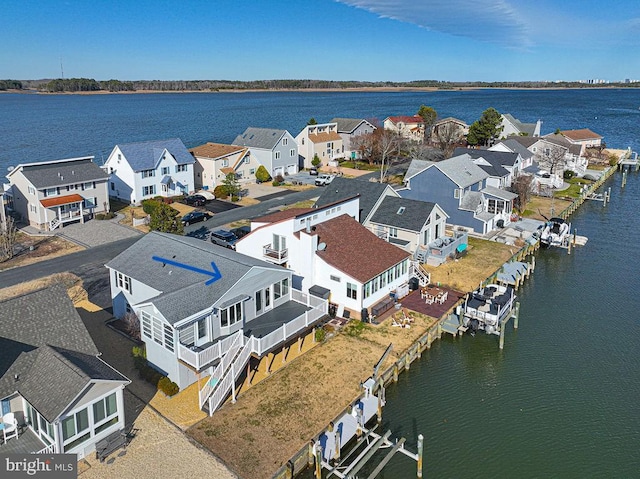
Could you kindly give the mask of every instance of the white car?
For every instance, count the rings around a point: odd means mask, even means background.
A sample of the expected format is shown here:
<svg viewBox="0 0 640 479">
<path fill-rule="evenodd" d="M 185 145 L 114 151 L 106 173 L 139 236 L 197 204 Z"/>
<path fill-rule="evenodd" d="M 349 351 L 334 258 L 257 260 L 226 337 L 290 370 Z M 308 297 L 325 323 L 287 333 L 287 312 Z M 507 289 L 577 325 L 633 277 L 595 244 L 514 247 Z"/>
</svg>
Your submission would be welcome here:
<svg viewBox="0 0 640 479">
<path fill-rule="evenodd" d="M 318 186 L 325 186 L 331 183 L 335 177 L 335 175 L 334 175 L 323 174 L 318 176 L 315 181 L 315 185 Z"/>
</svg>

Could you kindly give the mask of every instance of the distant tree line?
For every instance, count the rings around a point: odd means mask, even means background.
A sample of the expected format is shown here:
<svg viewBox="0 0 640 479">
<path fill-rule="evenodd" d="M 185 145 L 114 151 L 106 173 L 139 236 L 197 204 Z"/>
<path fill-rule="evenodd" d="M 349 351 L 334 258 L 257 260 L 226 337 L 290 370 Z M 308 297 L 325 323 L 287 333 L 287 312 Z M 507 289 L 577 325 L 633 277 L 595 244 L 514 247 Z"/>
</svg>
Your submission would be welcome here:
<svg viewBox="0 0 640 479">
<path fill-rule="evenodd" d="M 432 80 L 419 80 L 407 82 L 399 82 L 383 81 L 379 82 L 314 80 L 310 79 L 237 81 L 233 80 L 148 80 L 122 81 L 114 79 L 103 81 L 85 78 L 71 78 L 67 79 L 19 80 L 0 80 L 0 90 L 15 89 L 35 89 L 46 92 L 70 92 L 103 91 L 115 92 L 132 91 L 214 91 L 237 90 L 294 90 L 327 89 L 370 88 L 429 88 L 448 89 L 471 88 L 575 88 L 640 87 L 640 82 L 626 83 L 590 84 L 575 82 L 550 82 L 536 81 L 514 82 L 452 82 Z"/>
</svg>

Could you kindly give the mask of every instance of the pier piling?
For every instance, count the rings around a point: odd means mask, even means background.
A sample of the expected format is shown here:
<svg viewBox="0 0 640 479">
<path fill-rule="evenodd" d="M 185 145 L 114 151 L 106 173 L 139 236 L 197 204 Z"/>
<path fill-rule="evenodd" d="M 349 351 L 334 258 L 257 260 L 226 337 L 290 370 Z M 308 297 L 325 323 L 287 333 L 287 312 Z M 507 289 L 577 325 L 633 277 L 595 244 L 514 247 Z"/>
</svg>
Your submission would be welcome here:
<svg viewBox="0 0 640 479">
<path fill-rule="evenodd" d="M 514 329 L 516 330 L 518 329 L 519 317 L 520 303 L 518 302 L 516 302 L 513 316 L 514 318 Z"/>
<path fill-rule="evenodd" d="M 417 472 L 417 478 L 420 479 L 423 477 L 422 471 L 423 467 L 422 468 L 423 462 L 423 439 L 424 439 L 422 434 L 419 434 L 418 437 L 417 449 L 418 449 Z"/>
</svg>

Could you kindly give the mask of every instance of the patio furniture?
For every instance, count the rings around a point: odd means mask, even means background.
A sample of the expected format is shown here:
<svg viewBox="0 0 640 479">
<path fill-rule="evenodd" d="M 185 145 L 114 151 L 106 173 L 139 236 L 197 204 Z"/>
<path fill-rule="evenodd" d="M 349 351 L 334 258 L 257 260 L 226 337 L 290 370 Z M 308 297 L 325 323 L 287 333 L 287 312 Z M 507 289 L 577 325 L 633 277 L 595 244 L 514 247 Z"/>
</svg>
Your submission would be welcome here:
<svg viewBox="0 0 640 479">
<path fill-rule="evenodd" d="M 18 438 L 18 423 L 15 417 L 14 413 L 9 412 L 2 416 L 2 428 L 4 440 L 5 443 L 9 439 L 14 437 Z"/>
</svg>

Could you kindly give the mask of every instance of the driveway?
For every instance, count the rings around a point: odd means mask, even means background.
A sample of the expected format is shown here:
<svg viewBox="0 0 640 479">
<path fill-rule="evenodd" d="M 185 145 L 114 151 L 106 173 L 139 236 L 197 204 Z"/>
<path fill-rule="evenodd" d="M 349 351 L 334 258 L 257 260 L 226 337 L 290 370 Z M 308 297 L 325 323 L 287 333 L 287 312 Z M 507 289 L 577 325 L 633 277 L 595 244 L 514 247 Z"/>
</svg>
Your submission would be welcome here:
<svg viewBox="0 0 640 479">
<path fill-rule="evenodd" d="M 232 210 L 241 207 L 241 205 L 225 201 L 219 200 L 211 200 L 205 204 L 204 208 L 210 212 L 214 213 L 214 214 Z"/>
<path fill-rule="evenodd" d="M 117 217 L 111 220 L 100 220 L 92 219 L 83 223 L 72 223 L 56 230 L 56 235 L 87 248 L 91 248 L 103 245 L 117 241 L 130 238 L 140 237 L 142 233 L 136 229 L 120 224 L 119 221 L 123 218 L 123 214 L 118 214 Z"/>
</svg>

